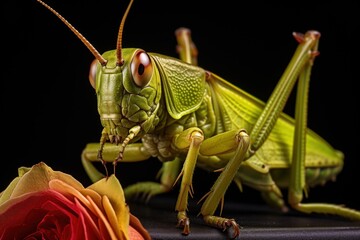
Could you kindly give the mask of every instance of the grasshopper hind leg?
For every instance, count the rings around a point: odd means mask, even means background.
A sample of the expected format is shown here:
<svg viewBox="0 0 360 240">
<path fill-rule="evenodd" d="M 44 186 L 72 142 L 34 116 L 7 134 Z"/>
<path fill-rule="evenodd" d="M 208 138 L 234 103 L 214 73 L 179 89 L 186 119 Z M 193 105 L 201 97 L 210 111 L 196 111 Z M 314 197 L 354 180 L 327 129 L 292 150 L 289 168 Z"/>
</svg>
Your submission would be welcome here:
<svg viewBox="0 0 360 240">
<path fill-rule="evenodd" d="M 125 196 L 128 199 L 135 199 L 140 198 L 146 201 L 146 202 L 150 200 L 153 196 L 164 193 L 169 192 L 172 188 L 180 171 L 181 161 L 177 157 L 175 160 L 163 163 L 162 167 L 159 172 L 160 183 L 156 182 L 142 182 L 136 183 L 126 187 L 124 190 Z"/>
<path fill-rule="evenodd" d="M 289 210 L 285 203 L 284 199 L 283 198 L 278 196 L 276 193 L 272 192 L 273 191 L 267 192 L 263 191 L 262 193 L 261 191 L 261 195 L 265 202 L 270 206 L 277 209 L 281 210 L 281 212 L 288 212 Z"/>
<path fill-rule="evenodd" d="M 175 34 L 178 44 L 176 47 L 176 49 L 179 55 L 179 58 L 183 61 L 184 61 L 193 65 L 197 65 L 198 61 L 197 59 L 198 53 L 198 51 L 194 43 L 191 38 L 191 33 L 190 29 L 181 27 L 183 28 L 178 28 L 175 32 Z"/>
<path fill-rule="evenodd" d="M 256 153 L 253 158 L 248 159 L 247 161 L 242 163 L 234 180 L 241 193 L 243 190 L 241 185 L 245 185 L 256 190 L 260 192 L 263 199 L 268 205 L 283 212 L 287 212 L 288 208 L 285 201 L 284 201 L 282 193 L 280 189 L 273 179 L 269 168 L 256 158 Z"/>
</svg>

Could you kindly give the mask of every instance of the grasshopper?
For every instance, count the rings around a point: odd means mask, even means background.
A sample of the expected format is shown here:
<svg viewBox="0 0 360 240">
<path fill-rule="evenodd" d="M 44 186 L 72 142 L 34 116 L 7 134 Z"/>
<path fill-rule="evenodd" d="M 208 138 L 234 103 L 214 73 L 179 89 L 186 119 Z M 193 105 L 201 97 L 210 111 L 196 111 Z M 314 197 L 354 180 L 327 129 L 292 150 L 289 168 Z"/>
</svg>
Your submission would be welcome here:
<svg viewBox="0 0 360 240">
<path fill-rule="evenodd" d="M 328 203 L 302 203 L 304 193 L 310 188 L 332 179 L 342 170 L 344 157 L 342 152 L 334 148 L 323 138 L 307 127 L 307 119 L 308 93 L 311 71 L 318 52 L 320 33 L 314 30 L 292 34 L 299 43 L 293 56 L 267 102 L 262 101 L 223 79 L 214 73 L 197 66 L 197 49 L 191 38 L 190 29 L 180 28 L 176 30 L 177 47 L 179 59 L 155 53 L 149 53 L 140 48 L 122 48 L 122 37 L 125 21 L 133 1 L 131 0 L 122 19 L 119 29 L 116 49 L 101 54 L 66 20 L 57 12 L 41 0 L 37 0 L 67 25 L 92 53 L 95 58 L 90 68 L 89 78 L 92 86 L 96 91 L 99 115 L 103 129 L 99 143 L 88 143 L 82 153 L 82 162 L 89 177 L 94 181 L 105 176 L 92 163 L 101 161 L 108 177 L 106 162 L 113 162 L 114 170 L 118 162 L 135 162 L 157 157 L 162 163 L 160 174 L 160 182 L 141 182 L 125 187 L 126 198 L 130 198 L 142 193 L 149 198 L 158 194 L 169 192 L 176 183 L 180 181 L 180 188 L 176 204 L 178 226 L 182 228 L 182 233 L 187 236 L 190 232 L 190 222 L 187 212 L 188 198 L 194 194 L 192 184 L 194 169 L 198 167 L 206 170 L 219 172 L 219 176 L 207 194 L 199 200 L 202 204 L 200 214 L 207 225 L 224 230 L 231 230 L 231 238 L 240 236 L 240 228 L 235 219 L 221 217 L 225 194 L 230 184 L 235 183 L 242 192 L 242 185 L 246 185 L 260 191 L 265 201 L 271 205 L 283 210 L 287 209 L 287 205 L 300 212 L 332 214 L 360 221 L 360 211 Z M 291 117 L 282 111 L 295 85 L 297 83 L 295 116 Z M 285 203 L 281 189 L 288 188 L 287 204 Z M 214 214 L 220 207 L 220 214 Z"/>
</svg>

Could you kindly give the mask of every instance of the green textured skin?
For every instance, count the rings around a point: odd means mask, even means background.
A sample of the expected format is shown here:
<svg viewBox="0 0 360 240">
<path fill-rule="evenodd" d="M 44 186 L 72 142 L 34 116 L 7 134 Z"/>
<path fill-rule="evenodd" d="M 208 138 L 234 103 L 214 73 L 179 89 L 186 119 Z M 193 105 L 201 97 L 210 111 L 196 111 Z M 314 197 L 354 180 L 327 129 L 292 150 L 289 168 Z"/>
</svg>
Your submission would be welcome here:
<svg viewBox="0 0 360 240">
<path fill-rule="evenodd" d="M 109 123 L 108 119 L 102 117 L 102 123 L 109 133 L 119 133 L 124 139 L 128 134 L 128 130 L 140 122 L 143 130 L 133 142 L 142 137 L 146 148 L 151 154 L 163 161 L 173 160 L 177 155 L 185 153 L 171 147 L 171 141 L 173 136 L 190 127 L 199 127 L 203 132 L 206 138 L 234 129 L 242 129 L 250 130 L 263 109 L 264 103 L 212 73 L 209 79 L 205 80 L 205 70 L 170 57 L 149 53 L 156 67 L 151 80 L 147 86 L 142 89 L 132 83 L 129 68 L 126 63 L 122 68 L 122 74 L 114 75 L 112 70 L 109 75 L 98 73 L 97 90 L 100 117 L 105 113 L 112 114 L 119 114 L 120 118 Z M 269 137 L 258 151 L 251 158 L 251 164 L 244 163 L 244 167 L 240 167 L 238 176 L 245 184 L 258 185 L 250 182 L 259 182 L 258 174 L 267 174 L 275 168 L 273 180 L 283 187 L 287 186 L 288 167 L 291 163 L 291 155 L 294 126 L 294 120 L 286 114 L 282 114 Z M 312 185 L 316 185 L 334 177 L 343 167 L 343 154 L 333 148 L 323 139 L 312 131 L 308 129 L 306 159 L 305 163 L 308 183 Z M 204 169 L 211 171 L 224 167 L 233 154 L 229 153 L 221 156 L 204 157 L 200 155 L 198 159 L 198 165 Z M 103 55 L 108 61 L 107 68 L 115 68 L 115 51 L 109 51 Z M 125 63 L 130 62 L 137 49 L 123 49 Z M 255 170 L 254 175 L 249 176 L 250 170 L 242 170 L 250 168 Z M 109 108 L 109 99 L 112 99 L 114 107 Z M 116 127 L 111 127 L 114 122 Z M 267 185 L 271 180 L 267 179 Z"/>
</svg>

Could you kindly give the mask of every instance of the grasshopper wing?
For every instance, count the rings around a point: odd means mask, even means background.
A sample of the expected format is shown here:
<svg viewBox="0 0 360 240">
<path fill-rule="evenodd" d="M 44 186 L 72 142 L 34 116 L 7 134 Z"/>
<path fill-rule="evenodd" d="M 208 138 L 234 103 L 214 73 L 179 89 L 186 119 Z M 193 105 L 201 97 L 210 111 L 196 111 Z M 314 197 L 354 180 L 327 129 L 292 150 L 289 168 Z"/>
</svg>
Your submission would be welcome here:
<svg viewBox="0 0 360 240">
<path fill-rule="evenodd" d="M 265 106 L 264 102 L 253 96 L 241 89 L 223 79 L 215 74 L 211 73 L 208 81 L 211 94 L 214 100 L 213 102 L 215 114 L 217 117 L 217 133 L 219 133 L 233 129 L 246 129 L 250 134 L 253 127 Z M 294 127 L 295 120 L 285 113 L 281 113 L 277 121 L 268 138 L 257 152 L 256 156 L 273 167 L 288 167 L 290 163 L 291 159 L 293 145 Z M 342 166 L 343 155 L 340 151 L 336 150 L 327 142 L 321 137 L 311 130 L 307 128 L 306 149 L 306 166 L 332 166 L 338 166 L 340 161 Z"/>
</svg>

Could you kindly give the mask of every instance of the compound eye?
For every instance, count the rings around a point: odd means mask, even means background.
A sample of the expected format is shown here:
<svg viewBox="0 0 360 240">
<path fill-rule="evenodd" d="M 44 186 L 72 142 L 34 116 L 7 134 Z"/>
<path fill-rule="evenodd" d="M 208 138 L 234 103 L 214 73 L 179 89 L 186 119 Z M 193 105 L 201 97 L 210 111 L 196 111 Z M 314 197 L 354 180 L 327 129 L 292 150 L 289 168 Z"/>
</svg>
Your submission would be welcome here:
<svg viewBox="0 0 360 240">
<path fill-rule="evenodd" d="M 147 85 L 151 78 L 153 70 L 152 64 L 149 56 L 146 52 L 142 51 L 138 51 L 134 57 L 133 57 L 131 65 L 131 71 L 133 79 L 136 85 L 140 87 L 145 87 L 143 86 Z"/>
<path fill-rule="evenodd" d="M 90 67 L 89 76 L 89 80 L 91 85 L 95 90 L 96 86 L 96 78 L 97 68 L 98 60 L 96 59 L 94 59 L 91 64 Z"/>
</svg>

